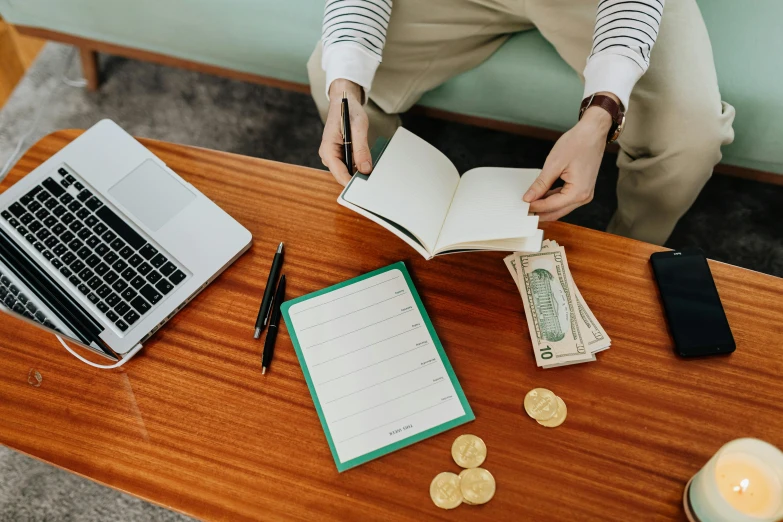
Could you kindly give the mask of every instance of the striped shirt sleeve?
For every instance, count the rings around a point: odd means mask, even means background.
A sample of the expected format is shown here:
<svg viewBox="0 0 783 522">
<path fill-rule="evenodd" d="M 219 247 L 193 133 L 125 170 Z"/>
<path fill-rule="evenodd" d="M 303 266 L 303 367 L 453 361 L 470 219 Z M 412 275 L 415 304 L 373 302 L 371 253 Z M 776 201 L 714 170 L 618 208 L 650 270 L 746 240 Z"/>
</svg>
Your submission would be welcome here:
<svg viewBox="0 0 783 522">
<path fill-rule="evenodd" d="M 327 98 L 331 83 L 338 78 L 347 79 L 363 87 L 366 95 L 369 91 L 377 68 L 381 61 L 393 0 L 326 0 L 322 32 L 322 42 L 323 48 L 322 65 L 326 73 L 326 82 Z"/>
<path fill-rule="evenodd" d="M 636 83 L 646 71 L 650 63 L 650 55 L 658 34 L 664 7 L 664 0 L 602 0 L 598 3 L 592 48 L 584 71 L 585 83 L 584 98 L 599 92 L 610 92 L 617 95 L 627 110 L 631 91 Z"/>
<path fill-rule="evenodd" d="M 665 0 L 600 0 L 597 9 L 593 43 L 584 72 L 585 80 L 584 97 L 606 91 L 615 93 L 627 110 L 631 91 L 635 84 L 648 68 L 652 49 L 658 34 Z M 338 78 L 348 79 L 362 86 L 367 94 L 370 89 L 376 71 L 381 61 L 393 0 L 326 0 L 322 36 L 323 49 L 322 66 L 326 73 L 326 85 L 327 97 L 331 83 Z"/>
</svg>

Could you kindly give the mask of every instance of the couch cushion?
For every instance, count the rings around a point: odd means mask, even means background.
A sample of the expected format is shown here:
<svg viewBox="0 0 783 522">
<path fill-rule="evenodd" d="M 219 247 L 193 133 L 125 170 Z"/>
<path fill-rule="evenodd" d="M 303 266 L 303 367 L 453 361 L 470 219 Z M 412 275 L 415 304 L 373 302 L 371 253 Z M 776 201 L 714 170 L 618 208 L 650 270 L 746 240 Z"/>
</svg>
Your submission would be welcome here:
<svg viewBox="0 0 783 522">
<path fill-rule="evenodd" d="M 724 163 L 783 174 L 783 97 L 781 89 L 783 85 L 783 32 L 780 28 L 780 22 L 783 17 L 783 3 L 779 0 L 758 0 L 748 1 L 726 0 L 698 0 L 711 39 L 722 98 L 736 107 L 737 113 L 734 125 L 735 133 L 735 142 L 724 148 Z"/>
</svg>

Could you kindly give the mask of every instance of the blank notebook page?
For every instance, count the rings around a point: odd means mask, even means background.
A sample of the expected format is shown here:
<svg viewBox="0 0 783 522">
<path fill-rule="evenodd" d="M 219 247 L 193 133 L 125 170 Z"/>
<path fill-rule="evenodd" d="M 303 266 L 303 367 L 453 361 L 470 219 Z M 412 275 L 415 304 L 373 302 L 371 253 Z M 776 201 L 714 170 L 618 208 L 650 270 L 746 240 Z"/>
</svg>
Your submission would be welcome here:
<svg viewBox="0 0 783 522">
<path fill-rule="evenodd" d="M 527 237 L 535 235 L 538 224 L 538 217 L 528 216 L 529 206 L 521 198 L 540 173 L 537 169 L 488 168 L 476 168 L 465 173 L 462 177 L 438 241 L 436 250 L 463 243 Z"/>
<path fill-rule="evenodd" d="M 410 231 L 428 251 L 433 250 L 460 178 L 456 168 L 443 154 L 420 138 L 403 128 L 399 127 L 368 179 L 354 178 L 349 189 L 343 196 L 347 201 L 392 221 Z"/>
</svg>

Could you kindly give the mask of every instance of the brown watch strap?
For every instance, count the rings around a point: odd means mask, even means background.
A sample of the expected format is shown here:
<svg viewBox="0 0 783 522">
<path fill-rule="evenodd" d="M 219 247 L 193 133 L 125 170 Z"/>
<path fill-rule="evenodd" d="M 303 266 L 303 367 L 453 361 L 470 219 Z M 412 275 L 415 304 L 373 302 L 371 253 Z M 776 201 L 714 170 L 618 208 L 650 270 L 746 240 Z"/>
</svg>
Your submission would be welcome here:
<svg viewBox="0 0 783 522">
<path fill-rule="evenodd" d="M 579 115 L 580 120 L 588 107 L 600 107 L 605 110 L 610 114 L 612 121 L 612 125 L 607 136 L 607 142 L 610 143 L 617 139 L 624 123 L 625 114 L 620 104 L 610 97 L 605 95 L 592 95 L 581 102 Z"/>
</svg>

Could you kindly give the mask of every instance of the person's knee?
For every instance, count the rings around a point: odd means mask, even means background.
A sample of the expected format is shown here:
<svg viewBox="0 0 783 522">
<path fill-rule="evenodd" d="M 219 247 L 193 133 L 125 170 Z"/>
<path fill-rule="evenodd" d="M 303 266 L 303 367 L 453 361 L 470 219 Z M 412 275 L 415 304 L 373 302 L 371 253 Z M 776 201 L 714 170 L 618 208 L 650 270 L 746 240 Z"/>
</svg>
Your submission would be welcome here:
<svg viewBox="0 0 783 522">
<path fill-rule="evenodd" d="M 663 127 L 667 130 L 657 137 L 660 154 L 665 157 L 671 157 L 675 165 L 680 164 L 682 169 L 695 170 L 707 176 L 722 158 L 721 147 L 733 141 L 733 109 L 730 105 L 723 103 L 716 104 L 690 99 L 677 104 L 673 114 L 668 117 L 676 119 Z"/>
<path fill-rule="evenodd" d="M 320 83 L 321 90 L 323 90 L 325 81 L 325 76 L 322 70 L 321 62 L 322 50 L 320 42 L 319 41 L 307 62 L 307 68 L 311 89 L 312 90 L 318 90 L 316 83 Z"/>
<path fill-rule="evenodd" d="M 683 133 L 679 136 L 674 136 L 675 143 L 670 146 L 671 159 L 669 167 L 677 174 L 673 181 L 675 189 L 670 192 L 671 207 L 679 209 L 688 209 L 711 176 L 714 168 L 722 159 L 721 147 L 733 141 L 733 130 L 731 125 L 733 120 L 733 108 L 728 106 L 732 114 L 727 115 L 725 104 L 717 110 L 711 107 L 698 109 L 698 105 L 694 105 L 691 110 L 685 110 L 683 116 Z"/>
<path fill-rule="evenodd" d="M 683 139 L 679 153 L 688 156 L 690 163 L 699 165 L 710 171 L 722 159 L 721 147 L 733 141 L 733 130 L 730 122 L 727 123 L 721 112 L 702 110 L 684 114 L 687 123 L 686 128 L 687 137 Z"/>
<path fill-rule="evenodd" d="M 329 103 L 326 94 L 326 77 L 321 65 L 322 49 L 321 43 L 319 42 L 313 52 L 307 63 L 307 68 L 311 93 L 312 97 L 315 102 L 321 116 L 324 121 L 328 111 Z"/>
<path fill-rule="evenodd" d="M 661 176 L 666 179 L 668 199 L 675 206 L 682 206 L 685 201 L 692 201 L 710 177 L 714 167 L 722 158 L 721 147 L 733 140 L 732 122 L 735 110 L 729 105 L 718 102 L 717 106 L 691 99 L 689 101 L 670 105 L 672 111 L 667 114 L 658 116 L 646 126 L 647 143 L 642 143 L 638 134 L 635 138 L 636 145 L 629 148 L 630 160 L 627 165 L 631 170 L 644 171 L 651 170 L 648 174 L 654 177 Z"/>
<path fill-rule="evenodd" d="M 714 166 L 721 161 L 721 146 L 731 142 L 733 135 L 731 125 L 734 109 L 726 105 L 716 108 L 697 103 L 677 104 L 676 109 L 666 115 L 658 114 L 658 118 L 649 121 L 643 133 L 633 133 L 634 145 L 625 144 L 617 165 L 628 173 L 626 181 L 636 191 L 642 191 L 647 194 L 648 204 L 655 208 L 657 213 L 678 218 L 691 206 L 711 176 Z"/>
</svg>

